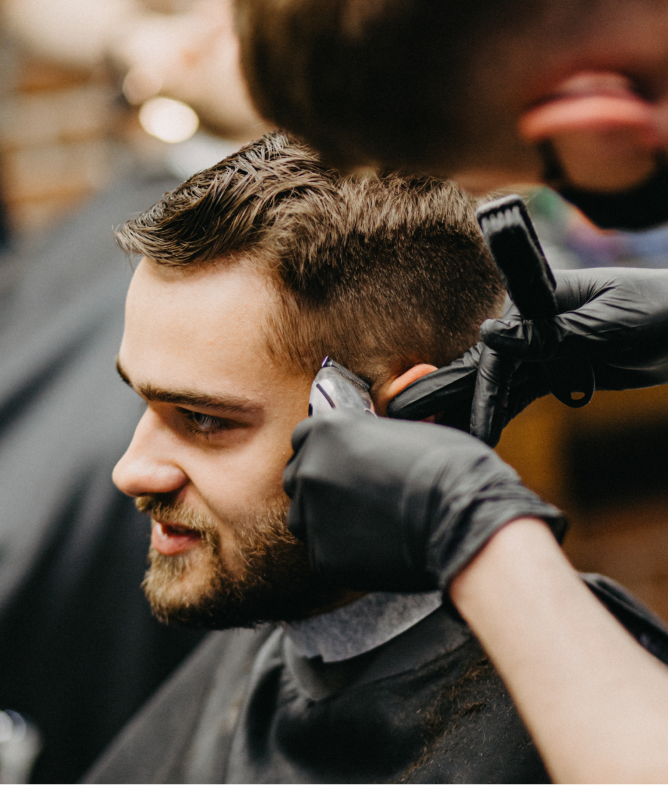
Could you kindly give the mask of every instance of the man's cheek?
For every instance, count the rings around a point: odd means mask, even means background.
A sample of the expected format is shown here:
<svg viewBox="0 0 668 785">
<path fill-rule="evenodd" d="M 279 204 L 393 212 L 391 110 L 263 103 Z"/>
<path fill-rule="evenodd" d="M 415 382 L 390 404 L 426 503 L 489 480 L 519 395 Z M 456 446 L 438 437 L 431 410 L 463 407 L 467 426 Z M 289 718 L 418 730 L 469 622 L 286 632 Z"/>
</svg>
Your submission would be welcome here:
<svg viewBox="0 0 668 785">
<path fill-rule="evenodd" d="M 257 445 L 257 449 L 247 456 L 243 467 L 237 476 L 237 487 L 251 499 L 257 503 L 274 497 L 282 486 L 282 474 L 288 459 L 292 453 L 291 448 L 287 450 L 283 439 L 275 438 Z"/>
</svg>

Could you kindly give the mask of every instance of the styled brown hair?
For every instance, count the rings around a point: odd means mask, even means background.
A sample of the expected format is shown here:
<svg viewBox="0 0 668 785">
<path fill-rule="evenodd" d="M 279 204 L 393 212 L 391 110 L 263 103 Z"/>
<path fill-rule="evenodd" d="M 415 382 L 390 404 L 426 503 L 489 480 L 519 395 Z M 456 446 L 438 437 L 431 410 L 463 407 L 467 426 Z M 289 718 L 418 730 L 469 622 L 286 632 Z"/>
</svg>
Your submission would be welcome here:
<svg viewBox="0 0 668 785">
<path fill-rule="evenodd" d="M 446 365 L 477 341 L 480 323 L 497 312 L 505 292 L 476 225 L 473 201 L 450 182 L 427 178 L 403 178 L 397 175 L 344 176 L 324 166 L 309 148 L 276 132 L 255 141 L 213 167 L 196 174 L 117 232 L 117 241 L 126 252 L 144 255 L 159 264 L 180 267 L 226 264 L 253 264 L 269 271 L 280 296 L 280 304 L 264 324 L 270 356 L 313 376 L 326 354 L 372 383 L 380 382 L 421 362 Z"/>
</svg>

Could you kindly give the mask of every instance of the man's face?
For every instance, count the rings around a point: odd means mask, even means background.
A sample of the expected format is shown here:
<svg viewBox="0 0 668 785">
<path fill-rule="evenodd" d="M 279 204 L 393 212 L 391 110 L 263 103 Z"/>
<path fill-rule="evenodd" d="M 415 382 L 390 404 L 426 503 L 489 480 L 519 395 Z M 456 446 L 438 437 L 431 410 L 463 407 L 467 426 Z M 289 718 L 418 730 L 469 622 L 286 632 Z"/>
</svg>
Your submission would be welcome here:
<svg viewBox="0 0 668 785">
<path fill-rule="evenodd" d="M 125 330 L 118 358 L 119 372 L 147 404 L 129 448 L 114 470 L 114 482 L 124 492 L 137 498 L 139 507 L 152 515 L 151 564 L 143 587 L 157 614 L 170 621 L 214 627 L 240 626 L 263 620 L 299 618 L 330 602 L 333 594 L 311 572 L 304 546 L 291 537 L 284 524 L 288 501 L 281 487 L 282 470 L 291 454 L 290 436 L 295 425 L 307 415 L 310 381 L 287 366 L 268 359 L 262 329 L 267 314 L 279 300 L 266 274 L 249 265 L 213 266 L 186 272 L 160 266 L 144 258 L 136 270 L 127 298 Z"/>
</svg>

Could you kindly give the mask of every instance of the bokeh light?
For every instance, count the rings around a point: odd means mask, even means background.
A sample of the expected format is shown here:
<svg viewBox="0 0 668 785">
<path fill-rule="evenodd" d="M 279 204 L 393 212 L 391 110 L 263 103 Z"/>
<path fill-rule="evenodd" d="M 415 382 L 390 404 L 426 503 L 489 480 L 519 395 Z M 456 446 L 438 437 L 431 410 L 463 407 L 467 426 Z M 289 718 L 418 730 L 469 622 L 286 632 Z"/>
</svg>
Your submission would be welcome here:
<svg viewBox="0 0 668 785">
<path fill-rule="evenodd" d="M 142 127 L 147 133 L 167 143 L 177 143 L 185 141 L 194 135 L 199 125 L 199 119 L 195 111 L 188 105 L 180 101 L 163 97 L 153 97 L 146 101 L 142 106 L 139 113 L 139 120 Z"/>
</svg>

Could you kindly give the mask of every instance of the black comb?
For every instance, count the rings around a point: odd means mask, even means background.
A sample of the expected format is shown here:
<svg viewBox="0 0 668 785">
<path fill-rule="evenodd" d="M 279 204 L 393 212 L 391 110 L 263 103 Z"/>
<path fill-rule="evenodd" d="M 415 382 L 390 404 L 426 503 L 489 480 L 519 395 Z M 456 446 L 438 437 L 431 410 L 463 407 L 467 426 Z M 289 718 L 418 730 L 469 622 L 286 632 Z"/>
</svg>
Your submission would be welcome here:
<svg viewBox="0 0 668 785">
<path fill-rule="evenodd" d="M 490 202 L 477 209 L 476 216 L 484 238 L 511 298 L 523 317 L 531 320 L 552 318 L 559 313 L 555 292 L 556 282 L 543 252 L 532 222 L 522 198 L 517 195 L 510 195 Z M 589 359 L 583 358 L 547 361 L 544 365 L 551 392 L 566 405 L 576 408 L 586 405 L 592 398 L 594 390 L 594 376 Z"/>
</svg>

